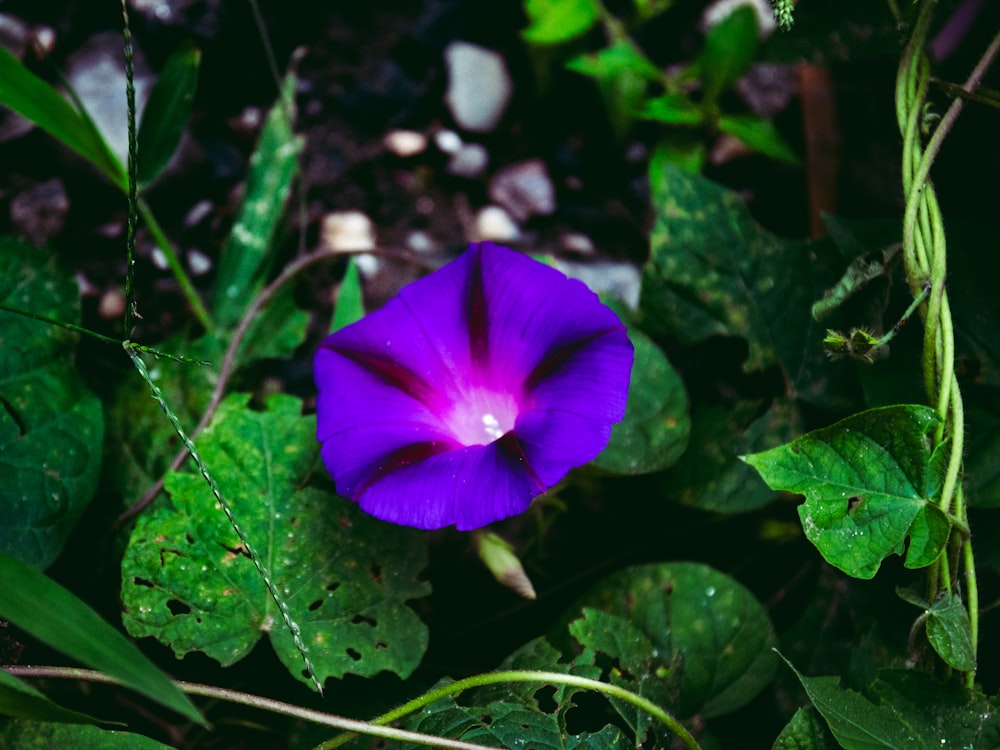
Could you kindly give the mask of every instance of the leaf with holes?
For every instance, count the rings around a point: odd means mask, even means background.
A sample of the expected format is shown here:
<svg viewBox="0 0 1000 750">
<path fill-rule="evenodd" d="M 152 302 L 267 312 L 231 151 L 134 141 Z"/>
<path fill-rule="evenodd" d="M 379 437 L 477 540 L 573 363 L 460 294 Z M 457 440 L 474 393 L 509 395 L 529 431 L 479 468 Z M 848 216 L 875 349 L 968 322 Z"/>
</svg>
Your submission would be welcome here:
<svg viewBox="0 0 1000 750">
<path fill-rule="evenodd" d="M 595 609 L 583 608 L 582 618 L 569 624 L 569 632 L 583 646 L 611 658 L 614 664 L 606 678 L 612 683 L 637 693 L 660 706 L 672 706 L 676 704 L 682 669 L 682 660 L 675 655 L 672 663 L 665 663 L 659 656 L 658 650 L 641 630 L 627 619 Z M 618 698 L 610 698 L 611 703 L 636 735 L 637 745 L 646 743 L 648 732 L 656 733 L 662 728 L 654 717 L 633 705 Z"/>
<path fill-rule="evenodd" d="M 463 692 L 458 700 L 445 698 L 432 703 L 419 712 L 404 719 L 403 728 L 436 736 L 514 750 L 529 748 L 560 750 L 625 750 L 636 747 L 616 726 L 610 724 L 595 732 L 576 733 L 567 726 L 567 714 L 577 708 L 574 697 L 582 692 L 580 688 L 556 685 L 543 682 L 513 682 L 488 685 Z M 544 639 L 535 639 L 519 649 L 500 665 L 500 670 L 539 670 L 596 679 L 602 671 L 593 664 L 593 653 L 588 651 L 570 662 L 563 661 L 560 653 Z M 381 739 L 360 737 L 347 747 L 392 750 L 416 747 L 410 744 L 396 743 L 385 744 Z M 588 726 L 600 726 L 599 718 L 588 711 L 585 721 Z"/>
<path fill-rule="evenodd" d="M 776 644 L 775 632 L 766 611 L 749 590 L 730 577 L 707 566 L 693 563 L 671 563 L 635 566 L 603 579 L 570 608 L 568 616 L 574 618 L 584 611 L 586 619 L 574 628 L 574 633 L 585 645 L 610 655 L 642 685 L 655 686 L 654 680 L 665 680 L 672 669 L 680 672 L 656 690 L 675 689 L 677 698 L 669 708 L 680 718 L 699 714 L 708 718 L 728 713 L 746 704 L 771 680 L 777 663 L 770 649 Z M 596 608 L 629 622 L 652 646 L 648 650 L 640 643 L 627 648 L 615 641 L 625 632 L 601 634 L 608 622 L 586 615 L 586 608 Z"/>
<path fill-rule="evenodd" d="M 196 444 L 232 508 L 237 523 L 269 572 L 298 627 L 319 681 L 349 673 L 367 676 L 387 670 L 405 677 L 417 666 L 427 645 L 427 630 L 405 602 L 427 595 L 429 586 L 417 579 L 427 560 L 421 533 L 377 522 L 326 488 L 308 485 L 318 461 L 314 417 L 300 417 L 301 402 L 285 395 L 270 396 L 265 411 L 250 410 L 245 394 L 228 397 Z M 141 518 L 133 532 L 122 563 L 124 623 L 136 637 L 153 636 L 171 647 L 178 656 L 200 650 L 226 666 L 243 659 L 266 632 L 279 658 L 297 678 L 308 681 L 294 641 L 247 552 L 200 474 L 170 473 L 165 483 L 173 504 Z"/>
<path fill-rule="evenodd" d="M 829 427 L 806 434 L 788 444 L 744 458 L 773 489 L 804 494 L 806 499 L 798 511 L 806 535 L 827 561 L 853 577 L 872 579 L 887 555 L 903 553 L 906 538 L 914 536 L 905 564 L 915 568 L 937 557 L 947 537 L 939 532 L 944 519 L 926 510 L 940 488 L 943 451 L 931 452 L 928 434 L 940 421 L 932 408 L 919 405 L 902 405 L 869 410 L 852 416 Z"/>
<path fill-rule="evenodd" d="M 0 478 L 0 505 L 4 510 L 0 525 L 0 549 L 41 570 L 54 562 L 95 491 L 101 466 L 104 421 L 100 400 L 84 386 L 72 363 L 77 335 L 63 328 L 0 309 Z M 79 294 L 74 282 L 47 259 L 46 253 L 15 240 L 0 237 L 0 304 L 70 323 L 79 323 Z"/>
</svg>

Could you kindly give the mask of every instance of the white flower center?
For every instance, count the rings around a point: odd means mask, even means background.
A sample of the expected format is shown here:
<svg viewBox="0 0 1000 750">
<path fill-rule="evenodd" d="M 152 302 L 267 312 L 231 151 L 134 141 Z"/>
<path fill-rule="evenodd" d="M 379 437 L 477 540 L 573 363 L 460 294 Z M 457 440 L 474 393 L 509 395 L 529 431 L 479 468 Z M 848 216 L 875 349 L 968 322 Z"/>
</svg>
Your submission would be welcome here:
<svg viewBox="0 0 1000 750">
<path fill-rule="evenodd" d="M 450 411 L 445 415 L 444 423 L 457 441 L 464 445 L 486 445 L 500 438 L 514 427 L 519 411 L 519 404 L 513 394 L 482 388 L 476 388 L 459 395 L 453 403 Z"/>
</svg>

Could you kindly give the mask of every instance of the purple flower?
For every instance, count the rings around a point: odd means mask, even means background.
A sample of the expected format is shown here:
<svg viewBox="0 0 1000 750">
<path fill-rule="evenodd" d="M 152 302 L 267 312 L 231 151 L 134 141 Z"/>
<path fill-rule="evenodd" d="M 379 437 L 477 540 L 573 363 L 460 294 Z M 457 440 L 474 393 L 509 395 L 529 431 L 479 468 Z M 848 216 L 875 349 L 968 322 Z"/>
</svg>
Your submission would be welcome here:
<svg viewBox="0 0 1000 750">
<path fill-rule="evenodd" d="M 454 524 L 460 530 L 471 530 L 524 511 L 534 498 L 562 479 L 570 469 L 593 460 L 607 444 L 613 424 L 623 419 L 634 351 L 621 322 L 585 285 L 515 251 L 489 243 L 473 244 L 459 259 L 406 287 L 384 307 L 326 338 L 316 354 L 317 432 L 322 457 L 340 494 L 357 502 L 370 515 L 395 523 L 429 530 Z"/>
</svg>

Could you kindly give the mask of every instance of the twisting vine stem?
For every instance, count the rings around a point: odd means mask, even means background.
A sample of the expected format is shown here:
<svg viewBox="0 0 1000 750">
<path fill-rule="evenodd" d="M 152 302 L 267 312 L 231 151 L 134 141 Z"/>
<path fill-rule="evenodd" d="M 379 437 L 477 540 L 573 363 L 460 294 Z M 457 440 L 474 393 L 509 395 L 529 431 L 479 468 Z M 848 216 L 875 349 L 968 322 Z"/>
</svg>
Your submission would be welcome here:
<svg viewBox="0 0 1000 750">
<path fill-rule="evenodd" d="M 954 367 L 954 331 L 946 287 L 947 251 L 944 224 L 933 185 L 929 178 L 931 167 L 964 104 L 964 99 L 956 98 L 925 143 L 923 132 L 929 122 L 926 97 L 930 79 L 929 62 L 924 49 L 936 0 L 921 0 L 897 74 L 895 98 L 898 125 L 903 138 L 902 176 L 905 207 L 902 242 L 905 273 L 911 291 L 915 296 L 929 283 L 930 289 L 928 305 L 920 310 L 924 320 L 923 373 L 926 393 L 942 420 L 933 437 L 935 447 L 947 443 L 948 461 L 939 502 L 940 510 L 959 521 L 952 528 L 952 548 L 961 554 L 953 563 L 949 555 L 943 553 L 929 569 L 928 593 L 932 600 L 943 592 L 961 593 L 957 565 L 963 574 L 973 653 L 977 646 L 979 623 L 978 588 L 972 546 L 967 530 L 967 509 L 960 480 L 964 442 L 964 406 Z M 967 80 L 965 89 L 974 91 L 1000 49 L 999 31 Z M 972 687 L 975 680 L 975 669 L 965 674 L 967 686 Z"/>
</svg>

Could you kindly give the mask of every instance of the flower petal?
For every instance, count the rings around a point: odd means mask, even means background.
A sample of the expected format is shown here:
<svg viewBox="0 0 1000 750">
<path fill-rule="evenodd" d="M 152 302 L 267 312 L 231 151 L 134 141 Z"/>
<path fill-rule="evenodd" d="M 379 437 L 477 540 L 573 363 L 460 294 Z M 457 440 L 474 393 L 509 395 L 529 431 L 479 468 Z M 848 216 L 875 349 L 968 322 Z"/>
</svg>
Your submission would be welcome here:
<svg viewBox="0 0 1000 750">
<path fill-rule="evenodd" d="M 568 278 L 559 271 L 539 263 L 524 255 L 490 243 L 480 243 L 466 253 L 477 251 L 481 254 L 481 272 L 486 282 L 483 286 L 491 356 L 490 365 L 492 376 L 502 382 L 525 381 L 552 353 L 575 345 L 603 332 L 620 331 L 624 334 L 625 328 L 614 312 L 600 302 L 599 298 L 582 282 Z"/>
<path fill-rule="evenodd" d="M 623 324 L 586 286 L 507 248 L 483 243 L 473 246 L 456 261 L 410 285 L 378 311 L 325 339 L 316 355 L 317 435 L 322 444 L 322 457 L 340 493 L 356 501 L 371 515 L 400 524 L 430 529 L 455 524 L 461 530 L 473 529 L 526 510 L 532 499 L 560 480 L 569 469 L 592 460 L 607 445 L 612 425 L 623 417 L 633 354 Z"/>
<path fill-rule="evenodd" d="M 475 529 L 525 511 L 534 497 L 544 490 L 518 459 L 498 442 L 488 445 L 466 447 L 432 456 L 421 461 L 387 473 L 362 490 L 356 498 L 363 510 L 376 517 L 398 524 L 424 529 L 433 529 L 454 525 L 461 531 Z"/>
</svg>

